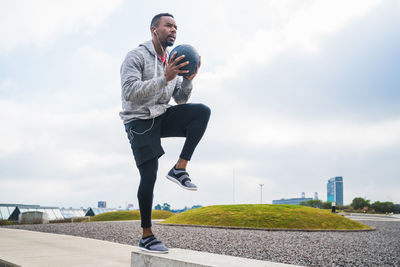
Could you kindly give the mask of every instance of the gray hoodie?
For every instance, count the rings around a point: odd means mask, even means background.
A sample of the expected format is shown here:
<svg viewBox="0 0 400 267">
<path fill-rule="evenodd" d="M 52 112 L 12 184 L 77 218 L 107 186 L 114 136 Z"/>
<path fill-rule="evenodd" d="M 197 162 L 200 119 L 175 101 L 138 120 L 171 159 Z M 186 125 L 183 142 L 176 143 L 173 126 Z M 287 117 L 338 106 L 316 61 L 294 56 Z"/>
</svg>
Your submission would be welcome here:
<svg viewBox="0 0 400 267">
<path fill-rule="evenodd" d="M 125 125 L 135 119 L 149 119 L 157 117 L 163 114 L 170 105 L 168 104 L 172 96 L 177 104 L 182 104 L 186 103 L 190 96 L 192 88 L 192 82 L 179 76 L 168 82 L 164 75 L 164 67 L 162 62 L 157 56 L 152 40 L 143 43 L 128 53 L 120 68 L 122 93 L 121 95 L 122 105 L 122 110 L 119 114 Z"/>
</svg>

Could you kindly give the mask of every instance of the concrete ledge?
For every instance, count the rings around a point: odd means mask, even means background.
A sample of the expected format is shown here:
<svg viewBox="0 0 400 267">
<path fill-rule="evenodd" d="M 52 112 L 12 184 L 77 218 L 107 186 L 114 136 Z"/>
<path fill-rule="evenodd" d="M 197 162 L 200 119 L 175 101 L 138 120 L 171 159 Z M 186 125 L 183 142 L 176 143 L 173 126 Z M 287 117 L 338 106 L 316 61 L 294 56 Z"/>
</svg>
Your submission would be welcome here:
<svg viewBox="0 0 400 267">
<path fill-rule="evenodd" d="M 20 266 L 24 267 L 55 266 L 59 267 L 74 266 L 118 267 L 129 266 L 131 252 L 137 250 L 137 247 L 105 241 L 87 238 L 57 234 L 53 234 L 16 229 L 0 228 L 0 258 L 5 266 Z"/>
<path fill-rule="evenodd" d="M 0 267 L 21 267 L 21 266 L 5 261 L 0 259 Z"/>
<path fill-rule="evenodd" d="M 161 266 L 166 267 L 245 267 L 249 266 L 254 267 L 274 267 L 297 266 L 287 264 L 270 262 L 231 256 L 215 254 L 203 252 L 173 248 L 169 250 L 169 254 L 152 254 L 140 251 L 141 252 L 133 251 L 131 258 L 131 267 L 157 267 Z"/>
</svg>

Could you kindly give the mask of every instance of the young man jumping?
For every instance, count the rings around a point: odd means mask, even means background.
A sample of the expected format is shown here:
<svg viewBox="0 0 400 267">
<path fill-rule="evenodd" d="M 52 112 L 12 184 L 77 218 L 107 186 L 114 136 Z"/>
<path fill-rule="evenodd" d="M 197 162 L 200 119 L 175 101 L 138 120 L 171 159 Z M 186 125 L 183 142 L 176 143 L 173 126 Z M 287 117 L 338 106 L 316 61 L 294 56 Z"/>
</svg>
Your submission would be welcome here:
<svg viewBox="0 0 400 267">
<path fill-rule="evenodd" d="M 188 64 L 188 61 L 177 64 L 185 56 L 175 58 L 175 54 L 169 57 L 167 47 L 172 46 L 176 38 L 177 26 L 173 16 L 167 13 L 157 14 L 152 20 L 150 28 L 152 39 L 141 44 L 136 48 L 128 53 L 121 66 L 122 110 L 119 115 L 123 121 L 140 175 L 140 183 L 137 194 L 141 217 L 141 226 L 143 230 L 143 235 L 139 242 L 139 248 L 150 252 L 161 253 L 167 253 L 168 251 L 164 244 L 153 236 L 151 218 L 154 185 L 157 177 L 158 160 L 164 153 L 161 143 L 161 138 L 168 137 L 186 137 L 185 142 L 177 162 L 167 174 L 167 178 L 187 190 L 197 190 L 197 186 L 192 183 L 186 168 L 197 145 L 205 132 L 210 116 L 210 109 L 202 104 L 186 104 L 192 91 L 192 81 L 196 75 L 198 68 L 192 75 L 182 78 L 177 74 L 184 74 L 189 71 L 179 69 Z M 172 96 L 178 105 L 172 106 L 168 104 Z"/>
</svg>

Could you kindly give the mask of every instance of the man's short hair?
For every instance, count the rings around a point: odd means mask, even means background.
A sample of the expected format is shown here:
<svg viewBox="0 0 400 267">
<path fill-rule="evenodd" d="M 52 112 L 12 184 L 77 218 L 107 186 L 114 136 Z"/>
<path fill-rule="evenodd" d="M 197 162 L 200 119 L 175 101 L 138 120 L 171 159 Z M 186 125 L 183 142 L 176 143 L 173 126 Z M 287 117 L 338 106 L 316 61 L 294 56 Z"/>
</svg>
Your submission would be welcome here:
<svg viewBox="0 0 400 267">
<path fill-rule="evenodd" d="M 152 20 L 151 23 L 150 27 L 158 27 L 161 17 L 166 16 L 168 16 L 174 18 L 172 14 L 166 13 L 162 13 L 155 15 Z"/>
</svg>

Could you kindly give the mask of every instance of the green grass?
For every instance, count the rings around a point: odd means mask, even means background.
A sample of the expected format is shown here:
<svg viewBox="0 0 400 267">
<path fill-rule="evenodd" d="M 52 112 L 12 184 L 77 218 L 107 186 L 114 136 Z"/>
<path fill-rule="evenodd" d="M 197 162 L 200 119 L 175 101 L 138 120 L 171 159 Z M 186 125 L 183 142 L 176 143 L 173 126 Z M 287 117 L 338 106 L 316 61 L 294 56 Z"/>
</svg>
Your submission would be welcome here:
<svg viewBox="0 0 400 267">
<path fill-rule="evenodd" d="M 359 222 L 354 221 L 337 214 L 332 214 L 330 210 L 325 210 L 302 206 L 293 205 L 247 204 L 241 205 L 220 205 L 203 207 L 187 211 L 170 217 L 161 223 L 218 226 L 239 227 L 262 228 L 308 229 L 322 230 L 333 229 L 340 230 L 345 229 L 349 230 L 364 229 L 370 229 L 372 228 Z"/>
<path fill-rule="evenodd" d="M 90 221 L 111 221 L 132 220 L 140 220 L 140 213 L 137 209 L 133 211 L 118 211 L 102 213 L 97 215 L 90 218 Z M 152 219 L 165 219 L 169 217 L 174 215 L 174 213 L 168 211 L 158 210 L 153 210 L 152 213 Z"/>
</svg>

